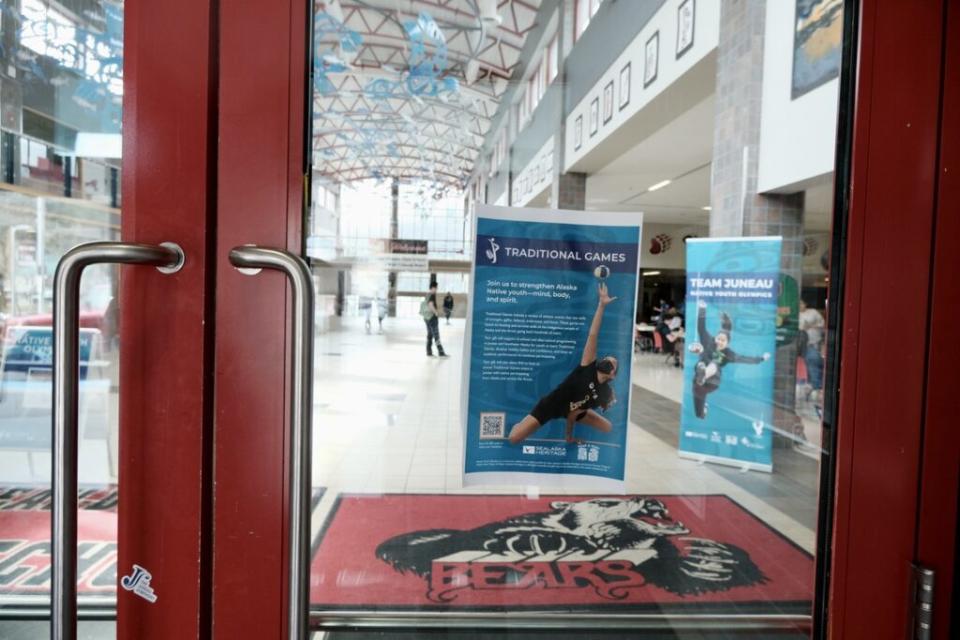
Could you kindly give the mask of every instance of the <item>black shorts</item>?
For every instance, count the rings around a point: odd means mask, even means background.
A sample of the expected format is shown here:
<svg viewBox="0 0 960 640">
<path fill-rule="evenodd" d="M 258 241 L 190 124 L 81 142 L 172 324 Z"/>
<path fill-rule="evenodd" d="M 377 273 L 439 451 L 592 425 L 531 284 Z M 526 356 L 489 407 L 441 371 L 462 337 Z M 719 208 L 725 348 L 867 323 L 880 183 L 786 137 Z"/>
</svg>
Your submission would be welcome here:
<svg viewBox="0 0 960 640">
<path fill-rule="evenodd" d="M 547 395 L 540 399 L 530 413 L 541 425 L 545 424 L 553 419 L 566 417 L 565 404 L 560 399 Z"/>
</svg>

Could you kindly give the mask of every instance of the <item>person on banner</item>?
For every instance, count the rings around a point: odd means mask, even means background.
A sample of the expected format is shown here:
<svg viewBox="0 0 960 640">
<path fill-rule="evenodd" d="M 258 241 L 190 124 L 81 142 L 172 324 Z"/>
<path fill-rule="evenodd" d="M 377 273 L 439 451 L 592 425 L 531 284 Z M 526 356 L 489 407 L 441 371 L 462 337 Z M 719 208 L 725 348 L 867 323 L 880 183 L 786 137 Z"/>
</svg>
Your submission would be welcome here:
<svg viewBox="0 0 960 640">
<path fill-rule="evenodd" d="M 439 315 L 436 296 L 437 290 L 437 282 L 431 282 L 429 288 L 429 293 L 421 303 L 420 309 L 420 313 L 426 324 L 427 334 L 426 352 L 428 356 L 433 357 L 432 345 L 435 341 L 439 357 L 447 357 L 440 340 L 439 327 Z"/>
<path fill-rule="evenodd" d="M 723 367 L 733 363 L 756 364 L 769 360 L 771 354 L 765 353 L 760 356 L 746 356 L 738 354 L 729 347 L 731 339 L 732 321 L 727 313 L 721 312 L 721 330 L 713 337 L 706 328 L 706 315 L 707 303 L 699 300 L 697 326 L 699 342 L 691 344 L 689 351 L 700 356 L 695 369 L 693 389 L 695 415 L 703 420 L 707 413 L 706 396 L 718 389 L 721 383 L 721 372 Z"/>
<path fill-rule="evenodd" d="M 444 315 L 446 319 L 446 324 L 449 325 L 450 323 L 450 319 L 454 306 L 454 300 L 452 294 L 448 291 L 443 301 L 443 307 Z"/>
<path fill-rule="evenodd" d="M 566 441 L 571 444 L 581 442 L 574 438 L 574 423 L 584 424 L 603 433 L 610 433 L 613 424 L 593 409 L 598 408 L 605 410 L 615 403 L 615 395 L 610 384 L 615 378 L 618 370 L 618 361 L 613 355 L 597 359 L 597 343 L 605 307 L 618 298 L 609 296 L 606 285 L 602 282 L 598 287 L 599 299 L 579 365 L 552 391 L 540 399 L 528 415 L 512 427 L 508 438 L 511 443 L 516 444 L 524 440 L 549 421 L 558 418 L 566 419 Z"/>
</svg>

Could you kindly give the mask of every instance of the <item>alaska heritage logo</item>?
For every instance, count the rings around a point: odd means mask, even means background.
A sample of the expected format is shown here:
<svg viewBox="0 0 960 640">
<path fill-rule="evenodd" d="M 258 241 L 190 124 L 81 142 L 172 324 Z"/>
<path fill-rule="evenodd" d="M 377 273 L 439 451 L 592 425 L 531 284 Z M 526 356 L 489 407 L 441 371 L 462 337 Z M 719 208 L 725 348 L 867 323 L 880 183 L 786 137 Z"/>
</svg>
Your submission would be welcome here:
<svg viewBox="0 0 960 640">
<path fill-rule="evenodd" d="M 554 502 L 550 512 L 525 514 L 468 530 L 435 529 L 411 532 L 388 539 L 377 547 L 375 555 L 402 573 L 412 572 L 426 579 L 428 600 L 450 604 L 463 589 L 482 590 L 526 589 L 539 585 L 543 588 L 590 588 L 603 598 L 623 601 L 632 590 L 649 584 L 679 595 L 693 595 L 767 582 L 766 578 L 744 550 L 730 544 L 687 536 L 690 532 L 682 523 L 672 520 L 662 501 L 638 496 L 630 498 L 598 498 L 573 502 Z"/>
</svg>

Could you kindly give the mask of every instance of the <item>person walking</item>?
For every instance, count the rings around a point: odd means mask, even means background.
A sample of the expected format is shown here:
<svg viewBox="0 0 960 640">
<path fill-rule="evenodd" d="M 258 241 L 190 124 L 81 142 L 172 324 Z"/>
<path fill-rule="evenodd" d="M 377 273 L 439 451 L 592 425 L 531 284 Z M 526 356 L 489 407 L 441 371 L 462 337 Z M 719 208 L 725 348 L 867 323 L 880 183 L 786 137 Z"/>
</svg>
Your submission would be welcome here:
<svg viewBox="0 0 960 640">
<path fill-rule="evenodd" d="M 454 300 L 452 294 L 448 291 L 443 301 L 443 305 L 444 315 L 446 319 L 446 324 L 449 325 L 450 323 L 450 319 L 454 306 Z"/>
<path fill-rule="evenodd" d="M 432 346 L 435 341 L 436 344 L 439 357 L 447 357 L 440 340 L 439 329 L 439 316 L 436 296 L 437 290 L 437 286 L 436 282 L 430 282 L 429 293 L 421 304 L 420 312 L 426 324 L 427 334 L 426 352 L 428 356 L 433 356 Z"/>
<path fill-rule="evenodd" d="M 378 333 L 383 333 L 383 321 L 388 313 L 388 302 L 380 292 L 377 292 L 375 301 L 379 326 Z"/>
<path fill-rule="evenodd" d="M 806 333 L 806 345 L 801 355 L 807 368 L 808 382 L 811 387 L 808 397 L 815 401 L 821 389 L 824 361 L 821 352 L 821 347 L 825 322 L 823 316 L 815 309 L 809 308 L 802 299 L 799 304 L 800 308 L 799 321 L 799 328 Z"/>
<path fill-rule="evenodd" d="M 373 302 L 372 297 L 364 295 L 359 298 L 359 309 L 364 313 L 365 323 L 365 330 L 367 334 L 371 334 L 371 321 Z"/>
</svg>

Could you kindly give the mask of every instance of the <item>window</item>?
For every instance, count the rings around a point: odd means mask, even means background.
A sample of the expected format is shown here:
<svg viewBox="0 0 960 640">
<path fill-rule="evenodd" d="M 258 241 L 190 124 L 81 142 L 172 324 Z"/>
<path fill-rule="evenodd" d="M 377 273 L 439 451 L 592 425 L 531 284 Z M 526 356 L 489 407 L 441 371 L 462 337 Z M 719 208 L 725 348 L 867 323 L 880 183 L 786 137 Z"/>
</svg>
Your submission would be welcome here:
<svg viewBox="0 0 960 640">
<path fill-rule="evenodd" d="M 538 102 L 542 99 L 545 93 L 547 84 L 547 61 L 545 57 L 538 67 L 536 76 L 538 84 Z"/>
<path fill-rule="evenodd" d="M 559 54 L 558 39 L 556 34 L 547 46 L 547 84 L 551 83 L 556 77 L 558 75 L 559 65 Z"/>
<path fill-rule="evenodd" d="M 591 19 L 596 13 L 602 1 L 603 0 L 577 0 L 575 10 L 575 40 L 579 38 L 587 27 Z"/>
<path fill-rule="evenodd" d="M 525 124 L 527 117 L 529 114 L 529 104 L 528 100 L 529 90 L 526 90 L 517 105 L 517 132 L 519 132 Z"/>
<path fill-rule="evenodd" d="M 548 77 L 549 55 L 549 46 L 543 59 L 538 64 L 526 82 L 524 97 L 518 102 L 517 117 L 517 128 L 518 132 L 525 126 L 527 119 L 532 115 L 546 91 L 546 88 L 556 73 Z"/>
<path fill-rule="evenodd" d="M 527 80 L 527 86 L 526 95 L 528 103 L 527 108 L 528 114 L 527 112 L 528 118 L 534 111 L 539 99 L 537 93 L 538 89 L 536 79 L 536 73 Z"/>
<path fill-rule="evenodd" d="M 497 146 L 498 151 L 499 159 L 498 165 L 504 162 L 507 156 L 507 129 L 503 128 L 500 132 L 498 141 Z"/>
<path fill-rule="evenodd" d="M 497 135 L 496 142 L 491 157 L 490 175 L 492 176 L 497 173 L 507 154 L 507 130 L 504 126 Z"/>
<path fill-rule="evenodd" d="M 42 56 L 52 58 L 62 67 L 82 73 L 88 78 L 104 84 L 106 89 L 113 95 L 121 96 L 123 92 L 122 79 L 122 65 L 117 66 L 117 58 L 122 56 L 120 47 L 110 33 L 80 28 L 65 15 L 39 0 L 23 0 L 21 13 L 20 43 L 26 48 Z M 121 10 L 115 7 L 101 6 L 109 19 L 119 16 Z"/>
</svg>

